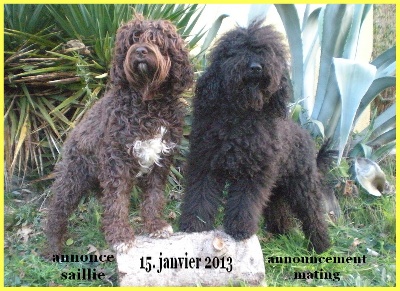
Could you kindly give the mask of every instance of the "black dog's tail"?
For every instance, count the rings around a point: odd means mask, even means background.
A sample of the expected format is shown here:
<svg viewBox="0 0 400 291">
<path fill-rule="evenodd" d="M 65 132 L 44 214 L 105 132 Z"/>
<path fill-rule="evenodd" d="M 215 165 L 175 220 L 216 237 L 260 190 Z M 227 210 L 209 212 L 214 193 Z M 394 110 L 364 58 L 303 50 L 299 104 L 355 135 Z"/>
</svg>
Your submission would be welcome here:
<svg viewBox="0 0 400 291">
<path fill-rule="evenodd" d="M 328 214 L 331 220 L 336 221 L 341 214 L 341 210 L 339 202 L 335 194 L 334 188 L 333 184 L 336 184 L 334 180 L 332 180 L 333 177 L 329 173 L 329 169 L 334 159 L 334 158 L 338 156 L 338 151 L 329 149 L 331 146 L 331 139 L 327 139 L 322 146 L 319 151 L 317 155 L 317 166 L 320 173 L 320 185 L 322 192 L 321 201 L 326 213 Z"/>
<path fill-rule="evenodd" d="M 324 175 L 325 175 L 329 172 L 329 168 L 331 165 L 334 158 L 338 156 L 338 151 L 329 149 L 331 146 L 331 140 L 329 137 L 324 143 L 320 149 L 317 155 L 317 166 L 320 172 Z"/>
</svg>

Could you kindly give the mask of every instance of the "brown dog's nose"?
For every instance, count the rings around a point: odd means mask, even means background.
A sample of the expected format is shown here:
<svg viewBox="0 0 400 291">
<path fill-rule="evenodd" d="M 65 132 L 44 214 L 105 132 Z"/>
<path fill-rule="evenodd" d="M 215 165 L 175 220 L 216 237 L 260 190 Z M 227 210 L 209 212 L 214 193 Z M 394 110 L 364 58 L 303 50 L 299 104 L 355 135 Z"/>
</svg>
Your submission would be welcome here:
<svg viewBox="0 0 400 291">
<path fill-rule="evenodd" d="M 139 47 L 136 49 L 136 53 L 140 56 L 143 56 L 147 54 L 148 52 L 146 48 L 144 47 Z"/>
</svg>

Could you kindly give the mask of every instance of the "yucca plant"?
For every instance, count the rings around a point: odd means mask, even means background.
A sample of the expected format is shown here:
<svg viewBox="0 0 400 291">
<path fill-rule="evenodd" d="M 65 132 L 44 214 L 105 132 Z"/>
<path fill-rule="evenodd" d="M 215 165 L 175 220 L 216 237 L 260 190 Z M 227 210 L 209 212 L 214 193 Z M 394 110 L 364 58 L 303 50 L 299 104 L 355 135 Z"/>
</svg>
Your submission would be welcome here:
<svg viewBox="0 0 400 291">
<path fill-rule="evenodd" d="M 183 37 L 188 40 L 190 48 L 197 46 L 207 31 L 202 30 L 194 35 L 193 28 L 202 11 L 200 5 L 123 5 L 125 4 L 109 5 L 5 5 L 5 37 L 6 41 L 5 54 L 5 157 L 6 183 L 14 175 L 24 176 L 36 172 L 36 176 L 42 176 L 50 172 L 55 161 L 58 157 L 61 145 L 68 131 L 78 122 L 85 112 L 103 92 L 107 81 L 107 74 L 112 55 L 115 33 L 120 24 L 131 19 L 134 12 L 141 13 L 150 18 L 160 18 L 169 19 L 176 24 Z M 208 34 L 203 45 L 209 45 L 220 25 L 221 19 Z"/>
</svg>

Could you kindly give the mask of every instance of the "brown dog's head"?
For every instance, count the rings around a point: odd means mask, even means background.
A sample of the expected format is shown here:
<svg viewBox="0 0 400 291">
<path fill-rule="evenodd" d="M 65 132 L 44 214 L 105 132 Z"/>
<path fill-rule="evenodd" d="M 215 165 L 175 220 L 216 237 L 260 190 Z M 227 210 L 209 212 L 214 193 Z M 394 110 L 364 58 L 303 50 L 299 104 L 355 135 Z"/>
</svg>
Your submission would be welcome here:
<svg viewBox="0 0 400 291">
<path fill-rule="evenodd" d="M 116 38 L 113 61 L 110 75 L 111 83 L 115 85 L 130 86 L 142 92 L 142 96 L 143 100 L 150 100 L 169 93 L 175 97 L 191 86 L 193 78 L 193 71 L 189 59 L 189 53 L 183 40 L 178 33 L 176 28 L 170 21 L 164 20 L 147 20 L 141 15 L 135 15 L 135 19 L 123 25 L 118 29 Z"/>
</svg>

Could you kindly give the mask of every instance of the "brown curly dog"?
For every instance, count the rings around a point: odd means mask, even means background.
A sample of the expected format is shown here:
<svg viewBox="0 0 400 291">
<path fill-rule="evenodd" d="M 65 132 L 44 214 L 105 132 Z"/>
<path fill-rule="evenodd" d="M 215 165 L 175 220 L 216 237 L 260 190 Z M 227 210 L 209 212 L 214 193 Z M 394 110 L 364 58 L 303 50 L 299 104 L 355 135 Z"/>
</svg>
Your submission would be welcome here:
<svg viewBox="0 0 400 291">
<path fill-rule="evenodd" d="M 161 217 L 164 204 L 164 188 L 174 152 L 181 139 L 183 120 L 185 109 L 179 97 L 181 93 L 192 85 L 193 72 L 189 59 L 189 54 L 184 42 L 171 22 L 164 20 L 147 20 L 136 14 L 135 19 L 121 26 L 117 32 L 109 85 L 104 97 L 97 101 L 80 122 L 71 132 L 64 143 L 62 159 L 55 167 L 56 179 L 51 188 L 54 195 L 49 207 L 45 232 L 49 243 L 48 255 L 60 254 L 63 246 L 63 238 L 66 232 L 69 217 L 83 196 L 91 191 L 99 194 L 103 209 L 102 226 L 107 242 L 117 251 L 124 251 L 131 246 L 134 239 L 134 231 L 129 223 L 129 205 L 131 190 L 135 184 L 142 189 L 141 204 L 141 213 L 146 231 L 153 237 L 168 237 L 172 232 L 172 227 Z"/>
</svg>

